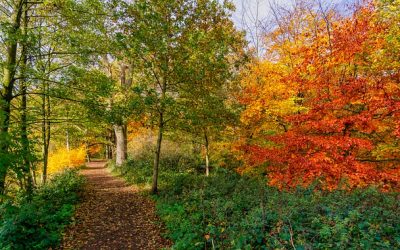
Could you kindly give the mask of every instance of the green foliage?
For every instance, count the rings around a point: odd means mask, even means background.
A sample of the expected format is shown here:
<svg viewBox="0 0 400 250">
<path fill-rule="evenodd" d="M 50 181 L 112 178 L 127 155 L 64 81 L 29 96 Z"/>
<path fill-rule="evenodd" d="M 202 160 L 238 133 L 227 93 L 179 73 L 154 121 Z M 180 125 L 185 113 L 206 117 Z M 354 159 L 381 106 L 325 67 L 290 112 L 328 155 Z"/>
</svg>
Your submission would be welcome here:
<svg viewBox="0 0 400 250">
<path fill-rule="evenodd" d="M 394 249 L 400 247 L 400 203 L 396 194 L 382 193 L 374 189 L 358 190 L 351 192 L 338 191 L 326 193 L 313 190 L 300 188 L 293 192 L 283 192 L 265 185 L 265 181 L 251 177 L 241 176 L 224 169 L 218 169 L 208 177 L 188 171 L 172 171 L 164 165 L 162 173 L 159 196 L 155 196 L 158 213 L 167 228 L 167 235 L 174 243 L 174 249 L 201 249 L 214 247 L 218 249 L 283 249 L 287 248 L 306 249 L 351 249 L 355 248 L 370 249 Z M 134 161 L 124 167 L 125 172 L 132 182 L 141 181 L 151 176 L 151 162 Z"/>
<path fill-rule="evenodd" d="M 65 226 L 69 224 L 74 210 L 74 205 L 78 200 L 78 193 L 81 189 L 83 184 L 83 177 L 78 175 L 77 171 L 69 170 L 56 176 L 47 184 L 35 191 L 34 195 L 31 197 L 22 196 L 14 202 L 8 201 L 1 205 L 0 210 L 0 249 L 47 249 L 58 245 L 61 238 L 61 232 Z"/>
<path fill-rule="evenodd" d="M 133 183 L 140 185 L 147 185 L 151 184 L 152 166 L 152 162 L 150 161 L 142 160 L 137 162 L 133 162 L 132 160 L 126 162 L 122 165 L 117 167 L 114 162 L 110 162 L 109 166 L 112 170 L 113 173 L 120 175 L 122 175 L 128 182 Z"/>
<path fill-rule="evenodd" d="M 177 172 L 193 173 L 205 172 L 200 166 L 201 159 L 187 152 L 183 149 L 184 145 L 177 149 L 177 144 L 171 141 L 166 140 L 164 149 L 162 150 L 160 162 L 160 184 L 162 188 L 168 183 L 173 181 Z M 143 186 L 151 186 L 153 169 L 153 152 L 147 147 L 151 146 L 145 146 L 145 148 L 136 150 L 133 154 L 135 155 L 135 159 L 131 159 L 121 166 L 117 167 L 111 162 L 109 166 L 115 174 L 122 175 L 128 182 Z"/>
</svg>

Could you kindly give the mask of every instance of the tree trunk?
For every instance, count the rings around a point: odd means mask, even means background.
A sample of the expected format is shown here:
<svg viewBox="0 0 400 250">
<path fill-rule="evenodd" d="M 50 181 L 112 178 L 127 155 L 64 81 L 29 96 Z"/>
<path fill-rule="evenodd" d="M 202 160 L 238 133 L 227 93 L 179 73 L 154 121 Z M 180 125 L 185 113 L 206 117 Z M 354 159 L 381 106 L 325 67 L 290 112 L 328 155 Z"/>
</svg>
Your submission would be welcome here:
<svg viewBox="0 0 400 250">
<path fill-rule="evenodd" d="M 46 112 L 46 98 L 45 93 L 44 94 L 43 92 L 42 99 L 42 144 L 43 142 L 42 151 L 43 160 L 42 179 L 42 184 L 45 184 L 47 179 L 47 169 L 48 161 L 47 163 L 48 158 L 48 154 L 47 137 L 47 125 L 46 121 L 47 117 Z M 45 91 L 45 84 L 43 84 L 43 85 L 44 93 Z"/>
<path fill-rule="evenodd" d="M 111 145 L 107 145 L 108 149 L 108 158 L 109 160 L 113 159 L 113 147 Z"/>
<path fill-rule="evenodd" d="M 67 122 L 66 125 L 66 148 L 69 153 L 70 150 L 70 142 L 69 127 L 69 108 L 67 108 L 66 113 Z"/>
<path fill-rule="evenodd" d="M 46 99 L 47 105 L 47 109 L 46 114 L 47 112 L 46 123 L 46 143 L 46 165 L 48 165 L 48 155 L 50 142 L 51 132 L 51 127 L 50 114 L 51 110 L 50 103 L 50 97 L 47 92 Z M 49 86 L 46 87 L 49 88 Z M 50 64 L 49 67 L 50 69 Z M 48 90 L 47 91 L 48 93 Z"/>
<path fill-rule="evenodd" d="M 126 86 L 126 72 L 127 66 L 123 63 L 121 63 L 120 66 L 121 73 L 120 74 L 120 79 L 121 87 L 125 88 Z"/>
<path fill-rule="evenodd" d="M 24 44 L 22 50 L 22 62 L 21 69 L 22 67 L 21 92 L 22 97 L 21 104 L 21 143 L 23 150 L 23 169 L 25 181 L 25 188 L 29 198 L 33 192 L 33 179 L 31 171 L 30 148 L 28 136 L 27 115 L 27 85 L 26 81 L 27 53 L 27 46 L 28 45 Z M 28 17 L 27 8 L 27 4 L 25 3 L 24 28 L 24 35 L 27 36 Z"/>
<path fill-rule="evenodd" d="M 162 141 L 164 126 L 165 125 L 164 120 L 165 103 L 164 102 L 166 97 L 167 87 L 168 86 L 167 79 L 167 75 L 169 74 L 166 74 L 161 87 L 161 94 L 159 112 L 158 133 L 157 143 L 155 153 L 153 169 L 153 176 L 151 192 L 152 194 L 156 194 L 158 191 L 158 179 L 159 169 L 161 150 Z M 166 60 L 167 69 L 168 67 L 168 60 Z"/>
<path fill-rule="evenodd" d="M 70 142 L 69 135 L 69 131 L 70 130 L 66 129 L 66 147 L 67 151 L 70 151 Z"/>
<path fill-rule="evenodd" d="M 105 146 L 105 149 L 104 158 L 108 160 L 110 159 L 109 156 L 109 145 L 107 144 L 103 145 Z M 108 141 L 108 137 L 106 137 L 106 141 Z"/>
<path fill-rule="evenodd" d="M 6 42 L 7 49 L 6 56 L 6 60 L 5 64 L 3 68 L 3 89 L 1 89 L 0 102 L 0 155 L 4 155 L 8 154 L 9 143 L 8 138 L 8 132 L 10 119 L 12 94 L 14 87 L 16 67 L 17 51 L 18 43 L 18 39 L 15 38 L 20 28 L 23 11 L 25 0 L 19 0 L 16 11 L 12 14 L 11 18 L 13 24 L 7 39 Z M 5 190 L 5 181 L 9 165 L 7 162 L 0 167 L 0 195 L 4 194 Z"/>
<path fill-rule="evenodd" d="M 124 126 L 122 125 L 114 125 L 115 138 L 116 150 L 116 166 L 120 166 L 124 163 L 126 159 L 125 144 L 125 139 Z"/>
<path fill-rule="evenodd" d="M 21 112 L 22 112 L 21 117 L 21 142 L 23 150 L 23 171 L 25 175 L 26 181 L 26 190 L 29 197 L 33 192 L 33 178 L 31 172 L 31 165 L 30 156 L 31 156 L 28 136 L 27 121 L 27 114 L 26 116 L 27 110 L 27 91 L 26 82 L 24 82 L 22 87 L 22 91 Z"/>
<path fill-rule="evenodd" d="M 126 123 L 123 127 L 124 131 L 123 129 L 124 135 L 124 157 L 126 161 L 128 158 L 128 137 L 127 126 Z"/>
<path fill-rule="evenodd" d="M 42 108 L 42 132 L 43 154 L 43 163 L 42 180 L 42 184 L 45 184 L 47 180 L 48 157 L 50 140 L 51 133 L 50 110 L 51 106 L 50 105 L 50 98 L 47 92 L 48 92 L 48 84 L 45 82 L 43 82 Z"/>
<path fill-rule="evenodd" d="M 114 141 L 113 138 L 114 133 L 113 132 L 111 129 L 107 129 L 106 142 L 108 143 L 105 146 L 106 155 L 106 159 L 109 160 L 113 159 L 113 149 L 112 145 Z"/>
<path fill-rule="evenodd" d="M 161 149 L 162 140 L 164 125 L 163 114 L 161 111 L 159 118 L 158 135 L 155 153 L 154 163 L 153 170 L 153 178 L 151 192 L 152 194 L 156 194 L 158 191 L 158 180 L 159 168 Z"/>
<path fill-rule="evenodd" d="M 33 184 L 33 186 L 37 186 L 37 176 L 36 172 L 34 168 L 31 169 L 31 173 Z"/>
<path fill-rule="evenodd" d="M 205 146 L 205 164 L 206 172 L 206 176 L 209 176 L 209 140 L 207 134 L 206 130 L 205 132 L 204 130 Z"/>
</svg>

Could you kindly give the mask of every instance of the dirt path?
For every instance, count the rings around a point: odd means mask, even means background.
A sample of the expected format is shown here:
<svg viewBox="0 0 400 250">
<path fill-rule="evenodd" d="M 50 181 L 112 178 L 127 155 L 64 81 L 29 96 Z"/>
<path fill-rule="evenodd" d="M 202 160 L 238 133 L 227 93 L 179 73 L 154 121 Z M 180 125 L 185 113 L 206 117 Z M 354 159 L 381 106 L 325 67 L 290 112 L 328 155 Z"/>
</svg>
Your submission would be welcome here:
<svg viewBox="0 0 400 250">
<path fill-rule="evenodd" d="M 87 165 L 89 166 L 81 172 L 87 179 L 87 184 L 83 196 L 82 202 L 77 209 L 75 217 L 75 224 L 66 230 L 61 249 L 146 249 L 146 250 L 167 248 L 168 242 L 160 236 L 161 227 L 156 225 L 158 221 L 155 215 L 153 202 L 147 198 L 139 194 L 137 189 L 127 185 L 122 179 L 112 176 L 105 168 L 105 162 L 93 162 Z"/>
</svg>

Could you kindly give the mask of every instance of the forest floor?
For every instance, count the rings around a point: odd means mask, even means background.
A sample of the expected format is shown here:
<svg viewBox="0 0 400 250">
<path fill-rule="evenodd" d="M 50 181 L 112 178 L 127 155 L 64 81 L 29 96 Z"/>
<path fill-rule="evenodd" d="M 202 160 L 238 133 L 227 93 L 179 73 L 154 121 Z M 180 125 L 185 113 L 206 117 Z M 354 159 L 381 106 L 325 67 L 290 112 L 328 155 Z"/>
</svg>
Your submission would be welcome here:
<svg viewBox="0 0 400 250">
<path fill-rule="evenodd" d="M 82 174 L 88 179 L 83 194 L 82 201 L 76 210 L 74 223 L 66 229 L 61 249 L 144 249 L 148 250 L 166 248 L 171 244 L 166 240 L 161 237 L 162 229 L 161 225 L 155 213 L 154 202 L 147 197 L 141 194 L 139 188 L 127 184 L 123 179 L 113 176 L 107 171 L 105 162 L 91 162 L 82 170 Z"/>
</svg>

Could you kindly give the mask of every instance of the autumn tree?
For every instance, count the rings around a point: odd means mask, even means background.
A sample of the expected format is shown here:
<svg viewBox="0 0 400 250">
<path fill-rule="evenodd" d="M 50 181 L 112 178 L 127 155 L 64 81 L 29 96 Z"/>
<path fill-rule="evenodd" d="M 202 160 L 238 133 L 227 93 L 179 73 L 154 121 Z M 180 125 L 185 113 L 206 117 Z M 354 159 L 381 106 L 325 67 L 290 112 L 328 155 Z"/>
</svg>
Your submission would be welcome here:
<svg viewBox="0 0 400 250">
<path fill-rule="evenodd" d="M 278 69 L 283 67 L 289 72 L 280 78 L 274 78 L 289 89 L 286 93 L 262 99 L 244 96 L 249 105 L 243 117 L 245 121 L 250 117 L 257 121 L 260 113 L 263 117 L 273 110 L 276 97 L 282 98 L 279 105 L 289 102 L 295 109 L 287 108 L 279 120 L 285 126 L 283 131 L 275 131 L 272 135 L 260 136 L 260 142 L 242 147 L 248 154 L 247 160 L 250 165 L 258 165 L 269 162 L 267 169 L 270 183 L 282 188 L 309 185 L 317 180 L 321 183 L 323 188 L 330 189 L 340 187 L 351 188 L 374 184 L 386 188 L 397 188 L 398 169 L 396 165 L 398 157 L 389 145 L 397 144 L 396 126 L 398 86 L 393 76 L 399 73 L 392 67 L 396 64 L 386 64 L 387 68 L 379 70 L 381 62 L 371 59 L 389 48 L 390 40 L 382 37 L 396 23 L 388 19 L 386 25 L 381 25 L 381 16 L 380 7 L 372 3 L 364 3 L 350 16 L 342 16 L 333 10 L 328 11 L 319 6 L 305 8 L 308 12 L 297 13 L 296 9 L 284 19 L 288 25 L 279 24 L 276 30 L 267 36 L 275 42 L 271 48 L 278 47 L 272 55 L 274 60 L 267 63 Z M 264 91 L 265 87 L 259 90 L 250 86 L 245 92 L 255 92 Z M 379 156 L 379 152 L 384 148 L 388 154 L 384 157 Z M 297 25 L 292 33 L 290 25 Z M 262 137 L 269 143 L 260 143 Z M 253 112 L 249 108 L 260 107 Z M 296 113 L 296 105 L 301 108 Z M 267 123 L 261 120 L 262 127 Z"/>
</svg>

